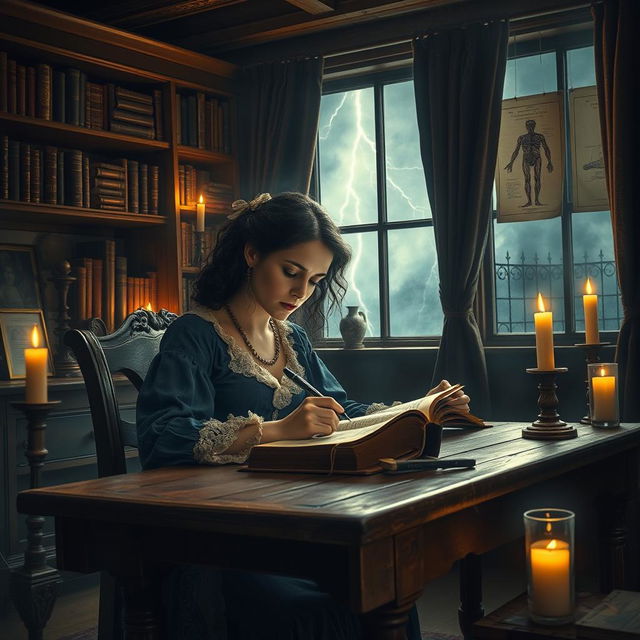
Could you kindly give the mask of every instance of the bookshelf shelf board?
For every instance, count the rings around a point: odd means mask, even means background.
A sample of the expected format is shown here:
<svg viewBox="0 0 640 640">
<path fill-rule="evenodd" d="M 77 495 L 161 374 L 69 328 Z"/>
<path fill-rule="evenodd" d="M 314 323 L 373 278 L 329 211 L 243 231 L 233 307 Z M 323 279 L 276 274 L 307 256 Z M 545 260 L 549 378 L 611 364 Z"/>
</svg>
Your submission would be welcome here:
<svg viewBox="0 0 640 640">
<path fill-rule="evenodd" d="M 166 224 L 165 216 L 142 214 L 136 214 L 128 212 L 114 212 L 88 208 L 81 208 L 49 204 L 26 203 L 18 201 L 0 200 L 0 214 L 3 220 L 20 220 L 24 222 L 28 219 L 32 222 L 40 221 L 81 224 L 94 224 L 98 223 L 120 227 L 141 227 L 162 225 Z"/>
<path fill-rule="evenodd" d="M 195 214 L 196 210 L 195 203 L 194 205 L 180 205 L 180 210 L 182 214 L 186 214 L 189 218 L 191 214 Z M 211 206 L 205 206 L 205 211 L 207 216 L 225 217 L 231 210 L 227 212 L 213 211 Z"/>
<path fill-rule="evenodd" d="M 185 275 L 196 275 L 200 272 L 200 268 L 196 266 L 186 266 L 182 267 L 182 273 Z"/>
<path fill-rule="evenodd" d="M 169 143 L 164 141 L 149 140 L 107 131 L 85 128 L 54 121 L 2 112 L 0 116 L 0 129 L 11 138 L 27 142 L 61 146 L 65 148 L 79 148 L 86 150 L 121 152 L 149 152 L 164 151 L 169 149 Z"/>
<path fill-rule="evenodd" d="M 207 164 L 220 164 L 232 162 L 232 156 L 222 153 L 210 151 L 182 145 L 178 145 L 177 148 L 179 161 Z"/>
</svg>

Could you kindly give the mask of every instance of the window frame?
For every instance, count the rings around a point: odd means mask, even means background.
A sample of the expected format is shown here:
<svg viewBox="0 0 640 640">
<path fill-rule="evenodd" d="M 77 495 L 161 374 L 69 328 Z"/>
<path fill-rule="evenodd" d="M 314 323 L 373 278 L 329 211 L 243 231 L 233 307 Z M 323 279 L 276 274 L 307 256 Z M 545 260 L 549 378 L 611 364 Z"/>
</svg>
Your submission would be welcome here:
<svg viewBox="0 0 640 640">
<path fill-rule="evenodd" d="M 401 67 L 391 70 L 364 73 L 354 76 L 332 80 L 324 80 L 322 95 L 337 93 L 372 87 L 374 94 L 374 110 L 376 145 L 376 180 L 378 215 L 377 221 L 356 225 L 347 225 L 340 227 L 341 234 L 346 237 L 353 233 L 375 232 L 377 236 L 379 275 L 380 317 L 380 337 L 365 337 L 366 347 L 413 347 L 438 346 L 442 335 L 426 336 L 394 337 L 390 335 L 388 232 L 394 230 L 433 227 L 433 218 L 392 222 L 387 219 L 386 184 L 386 154 L 384 134 L 384 86 L 392 84 L 413 80 L 412 61 L 408 60 Z M 321 202 L 319 167 L 319 144 L 317 144 L 315 161 L 311 184 L 311 194 Z M 332 347 L 341 346 L 342 338 L 331 338 L 324 336 L 317 338 L 316 345 L 322 347 Z"/>
<path fill-rule="evenodd" d="M 594 45 L 592 25 L 586 24 L 582 28 L 551 36 L 521 40 L 527 36 L 523 34 L 511 38 L 508 50 L 508 60 L 552 52 L 556 52 L 556 68 L 557 90 L 563 92 L 564 145 L 564 169 L 565 175 L 561 216 L 563 275 L 564 313 L 565 329 L 561 332 L 554 332 L 554 343 L 559 346 L 569 346 L 584 342 L 584 331 L 577 331 L 574 302 L 576 294 L 573 275 L 574 262 L 573 243 L 573 206 L 571 188 L 571 154 L 569 120 L 569 96 L 567 86 L 567 72 L 566 67 L 567 51 Z M 484 321 L 481 331 L 485 347 L 510 346 L 531 346 L 535 344 L 535 336 L 534 332 L 524 333 L 497 333 L 496 328 L 496 307 L 494 221 L 497 216 L 497 210 L 493 208 L 491 214 L 491 221 L 483 265 L 483 276 L 486 293 L 481 303 Z M 600 338 L 602 342 L 616 342 L 618 330 L 600 330 Z"/>
<path fill-rule="evenodd" d="M 433 227 L 433 218 L 392 223 L 387 220 L 384 124 L 384 85 L 413 79 L 412 59 L 408 59 L 394 70 L 370 71 L 337 79 L 324 79 L 322 95 L 370 87 L 374 89 L 378 215 L 378 220 L 372 223 L 340 227 L 343 235 L 359 232 L 376 232 L 378 241 L 379 281 L 381 320 L 381 337 L 365 337 L 366 347 L 438 347 L 442 335 L 432 336 L 394 337 L 389 335 L 390 318 L 388 282 L 389 268 L 387 231 L 396 229 Z M 584 341 L 584 331 L 576 332 L 575 298 L 572 226 L 573 204 L 571 198 L 571 155 L 566 63 L 567 51 L 593 45 L 593 26 L 589 23 L 561 27 L 562 32 L 551 35 L 535 37 L 535 30 L 511 35 L 507 56 L 511 59 L 552 52 L 556 53 L 557 90 L 563 92 L 564 143 L 565 147 L 564 162 L 565 175 L 561 216 L 565 331 L 554 333 L 554 343 L 559 346 L 568 346 Z M 490 226 L 483 261 L 479 293 L 485 292 L 476 301 L 480 331 L 485 347 L 532 346 L 536 343 L 534 333 L 496 333 L 496 308 L 494 226 L 497 210 L 492 208 Z M 311 183 L 311 195 L 317 199 L 321 198 L 319 179 L 319 144 L 317 144 Z M 321 348 L 341 347 L 341 338 L 330 338 L 323 335 L 313 342 Z M 615 343 L 618 331 L 600 329 L 601 341 Z"/>
</svg>

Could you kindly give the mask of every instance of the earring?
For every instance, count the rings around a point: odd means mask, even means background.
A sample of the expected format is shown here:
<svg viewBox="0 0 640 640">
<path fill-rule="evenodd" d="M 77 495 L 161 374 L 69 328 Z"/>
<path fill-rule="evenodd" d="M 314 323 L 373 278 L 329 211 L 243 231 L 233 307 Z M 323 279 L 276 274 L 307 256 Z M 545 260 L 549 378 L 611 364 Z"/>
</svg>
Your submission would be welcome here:
<svg viewBox="0 0 640 640">
<path fill-rule="evenodd" d="M 249 266 L 247 268 L 246 277 L 248 282 L 250 282 L 252 278 L 253 267 Z"/>
</svg>

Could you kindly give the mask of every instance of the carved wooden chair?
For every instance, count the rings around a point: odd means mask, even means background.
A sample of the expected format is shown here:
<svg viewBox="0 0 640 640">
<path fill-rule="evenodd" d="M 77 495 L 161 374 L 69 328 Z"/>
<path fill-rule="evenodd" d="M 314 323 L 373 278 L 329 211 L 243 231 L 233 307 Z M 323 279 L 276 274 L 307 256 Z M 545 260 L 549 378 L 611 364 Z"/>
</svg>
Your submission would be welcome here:
<svg viewBox="0 0 640 640">
<path fill-rule="evenodd" d="M 99 477 L 127 473 L 125 446 L 138 448 L 135 424 L 121 418 L 113 381 L 113 374 L 124 374 L 137 390 L 139 390 L 154 356 L 158 353 L 160 342 L 165 330 L 177 316 L 163 309 L 157 313 L 140 308 L 128 316 L 120 327 L 113 334 L 98 336 L 89 329 L 72 329 L 65 333 L 64 342 L 72 351 L 81 369 L 88 396 L 95 438 L 98 472 Z M 110 640 L 121 637 L 119 618 L 120 605 L 117 587 L 113 578 L 108 574 L 102 572 L 100 586 L 99 640 Z"/>
</svg>

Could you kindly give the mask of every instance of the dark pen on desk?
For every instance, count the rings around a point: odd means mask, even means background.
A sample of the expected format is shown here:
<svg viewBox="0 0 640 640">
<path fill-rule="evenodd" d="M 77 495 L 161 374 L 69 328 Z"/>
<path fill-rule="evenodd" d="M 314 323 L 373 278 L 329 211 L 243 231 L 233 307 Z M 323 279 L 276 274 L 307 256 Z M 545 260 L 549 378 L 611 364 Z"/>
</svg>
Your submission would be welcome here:
<svg viewBox="0 0 640 640">
<path fill-rule="evenodd" d="M 295 383 L 309 394 L 315 397 L 326 397 L 321 393 L 302 377 L 290 369 L 285 366 L 283 373 Z M 345 417 L 348 421 L 352 421 L 346 412 L 344 412 L 341 417 Z"/>
</svg>

